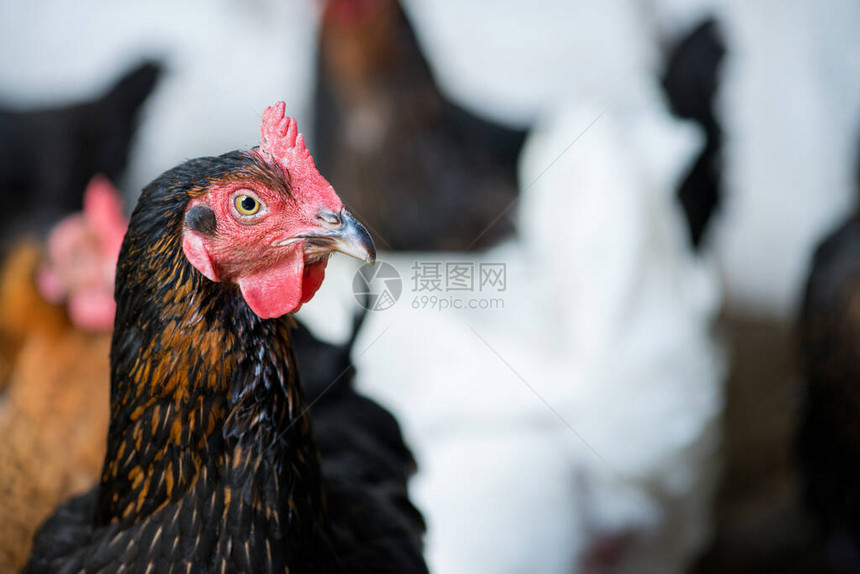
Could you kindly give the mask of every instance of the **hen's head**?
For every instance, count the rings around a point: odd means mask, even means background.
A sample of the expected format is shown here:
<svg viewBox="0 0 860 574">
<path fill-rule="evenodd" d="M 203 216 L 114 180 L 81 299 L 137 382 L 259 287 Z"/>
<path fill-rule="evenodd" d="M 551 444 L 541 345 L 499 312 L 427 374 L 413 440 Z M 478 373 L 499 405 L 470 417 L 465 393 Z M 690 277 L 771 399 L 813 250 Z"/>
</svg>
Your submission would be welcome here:
<svg viewBox="0 0 860 574">
<path fill-rule="evenodd" d="M 285 116 L 285 103 L 267 108 L 263 116 L 261 146 L 250 152 L 254 160 L 249 167 L 212 183 L 206 191 L 192 200 L 186 210 L 182 245 L 185 256 L 194 267 L 211 281 L 237 283 L 247 304 L 260 318 L 272 318 L 296 311 L 315 294 L 322 282 L 328 257 L 335 250 L 372 263 L 375 259 L 375 248 L 367 231 L 346 209 L 332 187 L 318 172 L 293 119 Z"/>
</svg>

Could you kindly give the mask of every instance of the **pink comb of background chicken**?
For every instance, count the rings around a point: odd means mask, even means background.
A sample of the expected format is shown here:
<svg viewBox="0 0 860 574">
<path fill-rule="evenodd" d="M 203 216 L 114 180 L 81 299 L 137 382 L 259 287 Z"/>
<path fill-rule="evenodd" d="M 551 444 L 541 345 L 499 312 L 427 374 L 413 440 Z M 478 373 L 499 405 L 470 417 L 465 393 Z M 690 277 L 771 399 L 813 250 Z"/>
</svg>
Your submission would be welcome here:
<svg viewBox="0 0 860 574">
<path fill-rule="evenodd" d="M 115 304 L 113 294 L 116 264 L 128 223 L 122 211 L 122 201 L 117 191 L 105 177 L 98 175 L 91 180 L 85 192 L 83 213 L 68 216 L 54 227 L 47 240 L 47 260 L 37 275 L 37 286 L 42 296 L 47 300 L 57 304 L 67 301 L 70 319 L 77 327 L 85 330 L 98 331 L 112 329 L 115 311 Z"/>
</svg>

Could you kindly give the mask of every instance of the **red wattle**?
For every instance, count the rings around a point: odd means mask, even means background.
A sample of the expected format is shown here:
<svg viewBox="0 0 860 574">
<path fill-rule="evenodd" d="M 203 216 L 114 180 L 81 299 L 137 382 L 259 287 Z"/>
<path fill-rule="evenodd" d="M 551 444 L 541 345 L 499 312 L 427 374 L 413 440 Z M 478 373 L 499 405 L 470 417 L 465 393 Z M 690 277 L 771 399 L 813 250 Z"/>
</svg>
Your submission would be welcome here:
<svg viewBox="0 0 860 574">
<path fill-rule="evenodd" d="M 306 266 L 304 272 L 304 277 L 302 287 L 302 303 L 306 303 L 313 297 L 320 287 L 325 277 L 325 271 L 328 260 L 324 259 L 322 261 Z"/>
<path fill-rule="evenodd" d="M 327 260 L 305 266 L 303 250 L 297 248 L 292 254 L 277 263 L 254 273 L 241 277 L 237 281 L 244 299 L 255 314 L 264 319 L 274 318 L 298 311 L 302 304 L 310 300 L 322 284 Z"/>
</svg>

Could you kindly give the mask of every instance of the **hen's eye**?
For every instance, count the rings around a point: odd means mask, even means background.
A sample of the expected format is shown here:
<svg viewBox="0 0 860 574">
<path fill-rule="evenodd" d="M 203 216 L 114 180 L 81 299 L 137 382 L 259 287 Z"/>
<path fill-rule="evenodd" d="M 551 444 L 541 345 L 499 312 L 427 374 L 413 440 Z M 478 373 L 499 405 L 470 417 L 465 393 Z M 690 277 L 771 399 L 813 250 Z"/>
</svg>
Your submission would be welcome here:
<svg viewBox="0 0 860 574">
<path fill-rule="evenodd" d="M 247 195 L 240 195 L 235 198 L 235 207 L 240 214 L 248 216 L 256 214 L 260 210 L 260 205 L 259 201 L 252 197 Z"/>
</svg>

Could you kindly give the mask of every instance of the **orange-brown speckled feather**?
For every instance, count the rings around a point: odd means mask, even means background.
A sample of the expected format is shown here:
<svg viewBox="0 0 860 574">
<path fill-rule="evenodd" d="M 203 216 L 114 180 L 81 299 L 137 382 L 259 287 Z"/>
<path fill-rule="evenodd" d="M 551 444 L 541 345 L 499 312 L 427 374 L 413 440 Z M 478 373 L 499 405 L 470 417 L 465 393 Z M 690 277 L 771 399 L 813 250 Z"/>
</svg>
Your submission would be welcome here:
<svg viewBox="0 0 860 574">
<path fill-rule="evenodd" d="M 0 282 L 0 332 L 5 343 L 0 352 L 7 367 L 2 375 L 5 389 L 0 408 L 0 515 L 0 572 L 18 572 L 25 563 L 33 536 L 37 528 L 59 502 L 90 487 L 97 477 L 104 454 L 104 437 L 108 427 L 109 335 L 87 334 L 73 327 L 63 308 L 45 302 L 37 293 L 34 279 L 40 255 L 39 247 L 34 243 L 24 243 L 13 249 L 4 265 Z"/>
</svg>

